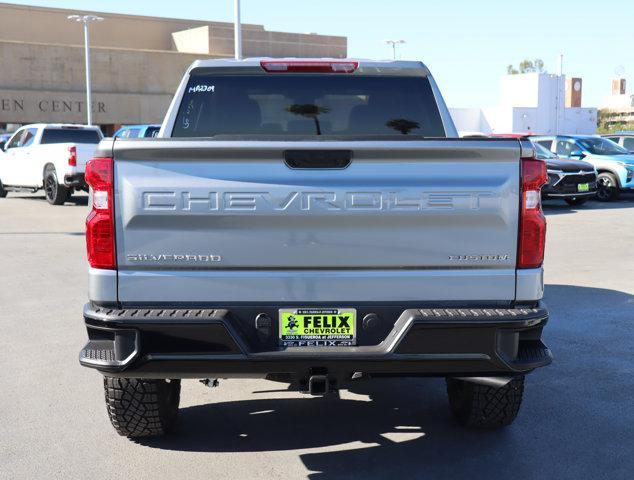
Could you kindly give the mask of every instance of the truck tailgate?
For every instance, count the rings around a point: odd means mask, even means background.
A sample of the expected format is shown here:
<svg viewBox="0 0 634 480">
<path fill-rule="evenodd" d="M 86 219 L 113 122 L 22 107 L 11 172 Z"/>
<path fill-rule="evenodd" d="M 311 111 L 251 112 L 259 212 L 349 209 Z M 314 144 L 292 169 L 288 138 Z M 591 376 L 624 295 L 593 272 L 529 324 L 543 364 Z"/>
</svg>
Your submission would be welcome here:
<svg viewBox="0 0 634 480">
<path fill-rule="evenodd" d="M 88 144 L 79 143 L 75 144 L 70 144 L 75 146 L 77 154 L 76 167 L 78 172 L 84 172 L 85 170 L 86 163 L 93 157 L 98 144 Z"/>
<path fill-rule="evenodd" d="M 213 303 L 242 302 L 364 302 L 470 300 L 510 301 L 515 298 L 518 223 L 520 146 L 516 140 L 451 140 L 332 142 L 232 142 L 201 140 L 156 139 L 135 141 L 118 141 L 114 143 L 116 235 L 118 269 L 118 296 L 120 301 Z M 315 151 L 334 150 L 350 152 L 353 158 L 347 168 L 290 168 L 285 162 L 285 150 Z"/>
</svg>

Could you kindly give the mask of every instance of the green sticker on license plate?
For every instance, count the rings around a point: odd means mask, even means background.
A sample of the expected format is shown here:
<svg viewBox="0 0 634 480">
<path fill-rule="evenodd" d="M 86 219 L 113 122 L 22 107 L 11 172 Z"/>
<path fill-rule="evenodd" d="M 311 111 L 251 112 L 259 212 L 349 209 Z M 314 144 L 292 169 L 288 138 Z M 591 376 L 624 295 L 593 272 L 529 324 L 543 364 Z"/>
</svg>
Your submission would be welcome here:
<svg viewBox="0 0 634 480">
<path fill-rule="evenodd" d="M 589 183 L 588 183 L 577 184 L 578 192 L 588 192 L 589 190 Z"/>
<path fill-rule="evenodd" d="M 349 308 L 298 308 L 294 309 L 279 309 L 279 322 L 280 344 L 284 346 L 312 347 L 317 346 L 350 346 L 356 344 L 356 310 Z"/>
</svg>

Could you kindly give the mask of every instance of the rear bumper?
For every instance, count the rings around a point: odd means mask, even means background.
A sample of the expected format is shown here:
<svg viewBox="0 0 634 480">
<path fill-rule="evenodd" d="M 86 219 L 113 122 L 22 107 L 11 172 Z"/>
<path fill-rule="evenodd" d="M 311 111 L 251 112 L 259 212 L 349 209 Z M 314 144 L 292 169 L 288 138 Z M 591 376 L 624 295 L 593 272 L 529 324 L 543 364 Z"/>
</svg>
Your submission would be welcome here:
<svg viewBox="0 0 634 480">
<path fill-rule="evenodd" d="M 73 188 L 80 190 L 88 190 L 88 187 L 85 181 L 84 173 L 76 173 L 74 174 L 69 174 L 64 176 L 64 182 L 65 186 Z"/>
<path fill-rule="evenodd" d="M 504 376 L 525 373 L 550 363 L 553 356 L 541 340 L 542 330 L 548 319 L 548 313 L 542 303 L 535 308 L 500 309 L 496 308 L 425 309 L 372 306 L 358 308 L 358 345 L 354 347 L 278 347 L 277 308 L 269 306 L 233 307 L 229 309 L 131 309 L 117 310 L 88 305 L 83 310 L 89 341 L 80 353 L 80 363 L 112 376 L 150 378 L 191 378 L 257 376 L 288 374 L 301 378 L 313 371 L 327 371 L 332 377 L 349 378 L 356 372 L 377 376 Z M 254 319 L 259 311 L 270 312 L 271 324 L 256 328 Z M 369 309 L 377 313 L 383 323 L 368 325 L 361 321 Z"/>
</svg>

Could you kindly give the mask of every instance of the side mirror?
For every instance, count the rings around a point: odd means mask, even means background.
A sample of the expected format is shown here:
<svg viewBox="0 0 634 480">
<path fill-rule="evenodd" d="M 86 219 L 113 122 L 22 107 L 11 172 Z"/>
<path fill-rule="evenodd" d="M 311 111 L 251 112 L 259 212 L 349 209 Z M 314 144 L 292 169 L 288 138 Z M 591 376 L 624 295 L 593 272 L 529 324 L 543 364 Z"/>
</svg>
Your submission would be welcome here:
<svg viewBox="0 0 634 480">
<path fill-rule="evenodd" d="M 584 157 L 585 156 L 581 150 L 574 150 L 570 152 L 570 157 L 578 158 L 580 159 Z"/>
</svg>

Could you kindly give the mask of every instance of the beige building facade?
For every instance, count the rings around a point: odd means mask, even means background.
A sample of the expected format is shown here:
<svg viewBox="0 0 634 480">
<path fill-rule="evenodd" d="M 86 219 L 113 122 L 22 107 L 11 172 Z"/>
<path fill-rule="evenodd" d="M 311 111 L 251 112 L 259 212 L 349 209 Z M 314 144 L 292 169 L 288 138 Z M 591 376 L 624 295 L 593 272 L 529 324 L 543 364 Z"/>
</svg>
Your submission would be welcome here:
<svg viewBox="0 0 634 480">
<path fill-rule="evenodd" d="M 121 124 L 160 123 L 184 71 L 197 58 L 233 58 L 233 27 L 232 23 L 159 18 L 94 12 L 80 12 L 62 9 L 22 6 L 0 3 L 0 63 L 3 67 L 0 76 L 0 130 L 9 125 L 41 122 L 82 123 L 86 120 L 83 32 L 80 24 L 68 20 L 66 16 L 77 13 L 94 13 L 104 18 L 103 22 L 91 24 L 91 56 L 93 103 L 93 122 L 102 126 L 105 134 L 111 134 Z M 243 56 L 300 57 L 327 57 L 342 58 L 347 55 L 347 37 L 267 31 L 262 25 L 242 24 Z"/>
</svg>

